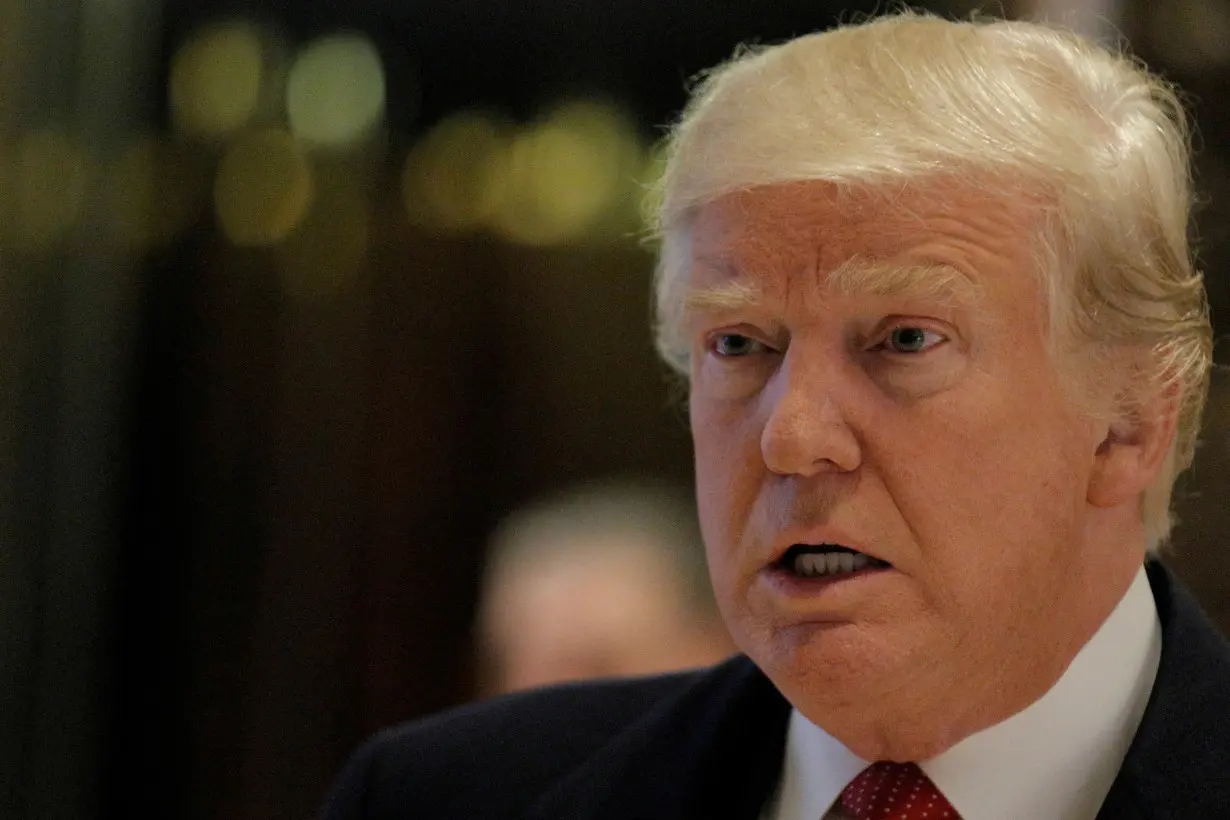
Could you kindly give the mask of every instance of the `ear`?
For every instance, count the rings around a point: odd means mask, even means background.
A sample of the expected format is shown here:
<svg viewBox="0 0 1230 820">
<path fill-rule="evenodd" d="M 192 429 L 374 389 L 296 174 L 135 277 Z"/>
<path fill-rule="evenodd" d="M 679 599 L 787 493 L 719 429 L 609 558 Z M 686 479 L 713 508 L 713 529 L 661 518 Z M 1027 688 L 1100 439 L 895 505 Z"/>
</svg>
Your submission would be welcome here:
<svg viewBox="0 0 1230 820">
<path fill-rule="evenodd" d="M 1135 503 L 1163 467 L 1172 449 L 1176 432 L 1180 407 L 1179 391 L 1177 385 L 1168 385 L 1145 402 L 1137 405 L 1106 426 L 1105 436 L 1097 446 L 1087 496 L 1089 503 L 1097 507 L 1107 508 L 1130 502 Z"/>
</svg>

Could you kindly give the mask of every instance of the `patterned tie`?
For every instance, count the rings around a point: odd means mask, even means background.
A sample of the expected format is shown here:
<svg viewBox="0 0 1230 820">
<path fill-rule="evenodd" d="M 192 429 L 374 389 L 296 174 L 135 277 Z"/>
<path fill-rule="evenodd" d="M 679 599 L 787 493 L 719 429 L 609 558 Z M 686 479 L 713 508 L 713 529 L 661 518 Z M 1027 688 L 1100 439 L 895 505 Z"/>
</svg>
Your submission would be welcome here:
<svg viewBox="0 0 1230 820">
<path fill-rule="evenodd" d="M 954 808 L 915 763 L 878 762 L 868 767 L 852 781 L 841 794 L 840 806 L 856 820 L 960 820 Z"/>
</svg>

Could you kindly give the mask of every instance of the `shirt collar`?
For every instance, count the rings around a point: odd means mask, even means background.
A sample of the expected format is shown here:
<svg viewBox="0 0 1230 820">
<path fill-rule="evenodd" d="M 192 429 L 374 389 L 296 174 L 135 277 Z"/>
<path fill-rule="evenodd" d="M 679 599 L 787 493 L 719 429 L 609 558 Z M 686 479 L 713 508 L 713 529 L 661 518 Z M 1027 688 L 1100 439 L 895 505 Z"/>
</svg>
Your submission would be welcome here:
<svg viewBox="0 0 1230 820">
<path fill-rule="evenodd" d="M 1086 820 L 1095 817 L 1115 778 L 1142 717 L 1156 676 L 1161 648 L 1161 624 L 1143 565 L 1120 603 L 1074 659 L 1057 683 L 1035 703 L 1004 721 L 968 737 L 944 753 L 920 765 L 964 820 L 1032 820 L 1043 817 L 1059 820 Z M 868 764 L 794 709 L 790 718 L 782 776 L 774 811 L 766 815 L 777 820 L 808 820 L 825 816 L 848 783 Z"/>
<path fill-rule="evenodd" d="M 796 709 L 791 714 L 788 726 L 785 758 L 774 809 L 766 815 L 766 820 L 811 820 L 824 817 L 844 789 L 868 764 L 823 730 L 811 722 Z"/>
</svg>

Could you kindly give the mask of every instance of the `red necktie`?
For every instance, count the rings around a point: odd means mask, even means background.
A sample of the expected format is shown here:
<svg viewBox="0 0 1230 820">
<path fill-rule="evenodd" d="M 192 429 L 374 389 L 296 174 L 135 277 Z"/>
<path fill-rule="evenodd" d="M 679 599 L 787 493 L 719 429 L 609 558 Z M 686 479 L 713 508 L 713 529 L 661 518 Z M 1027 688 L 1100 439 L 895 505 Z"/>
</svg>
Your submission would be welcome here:
<svg viewBox="0 0 1230 820">
<path fill-rule="evenodd" d="M 840 799 L 840 806 L 856 820 L 959 820 L 957 812 L 915 763 L 902 763 L 879 762 L 868 767 L 851 782 L 842 793 Z"/>
</svg>

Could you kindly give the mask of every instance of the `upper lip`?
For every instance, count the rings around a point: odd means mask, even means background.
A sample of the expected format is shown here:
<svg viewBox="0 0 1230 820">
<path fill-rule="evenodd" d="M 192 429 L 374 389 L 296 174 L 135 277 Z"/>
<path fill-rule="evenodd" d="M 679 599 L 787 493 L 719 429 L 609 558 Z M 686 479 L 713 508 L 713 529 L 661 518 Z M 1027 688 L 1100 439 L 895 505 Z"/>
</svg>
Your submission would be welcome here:
<svg viewBox="0 0 1230 820">
<path fill-rule="evenodd" d="M 891 563 L 886 557 L 862 540 L 830 527 L 823 528 L 793 529 L 785 531 L 774 543 L 774 548 L 769 562 L 771 566 L 780 563 L 791 548 L 798 545 L 819 546 L 825 544 L 844 547 L 855 550 L 872 558 Z"/>
</svg>

